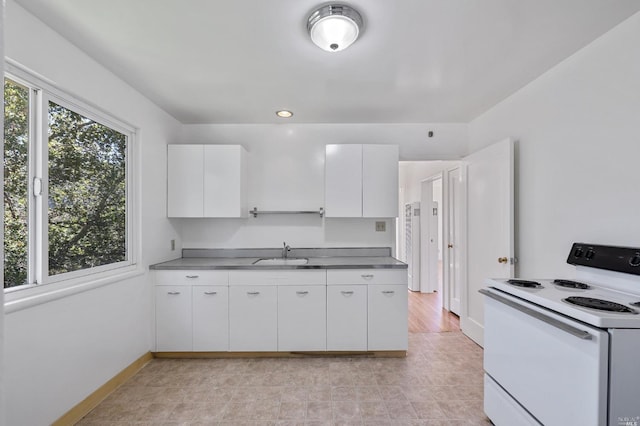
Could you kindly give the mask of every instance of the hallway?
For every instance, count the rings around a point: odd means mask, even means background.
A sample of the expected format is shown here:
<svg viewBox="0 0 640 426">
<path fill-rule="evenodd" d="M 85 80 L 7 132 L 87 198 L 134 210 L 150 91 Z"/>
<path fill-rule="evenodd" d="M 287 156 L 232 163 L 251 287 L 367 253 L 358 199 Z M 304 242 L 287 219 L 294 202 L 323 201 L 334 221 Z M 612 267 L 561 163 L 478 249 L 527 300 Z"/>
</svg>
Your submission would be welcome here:
<svg viewBox="0 0 640 426">
<path fill-rule="evenodd" d="M 409 306 L 409 333 L 434 333 L 456 331 L 460 331 L 459 320 L 458 316 L 442 309 L 441 297 L 439 293 L 424 293 L 409 291 L 409 298 L 408 302 Z"/>
</svg>

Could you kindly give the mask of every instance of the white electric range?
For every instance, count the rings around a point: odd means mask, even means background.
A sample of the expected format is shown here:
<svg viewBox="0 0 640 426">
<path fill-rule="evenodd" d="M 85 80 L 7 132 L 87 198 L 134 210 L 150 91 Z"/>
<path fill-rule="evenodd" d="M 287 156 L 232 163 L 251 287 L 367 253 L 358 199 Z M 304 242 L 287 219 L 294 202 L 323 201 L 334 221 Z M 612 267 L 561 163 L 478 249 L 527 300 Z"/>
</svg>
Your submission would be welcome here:
<svg viewBox="0 0 640 426">
<path fill-rule="evenodd" d="M 640 248 L 617 247 L 575 243 L 566 262 L 576 265 L 576 279 L 519 279 L 515 280 L 487 279 L 481 292 L 485 295 L 484 351 L 485 387 L 485 414 L 498 426 L 515 424 L 640 426 Z"/>
</svg>

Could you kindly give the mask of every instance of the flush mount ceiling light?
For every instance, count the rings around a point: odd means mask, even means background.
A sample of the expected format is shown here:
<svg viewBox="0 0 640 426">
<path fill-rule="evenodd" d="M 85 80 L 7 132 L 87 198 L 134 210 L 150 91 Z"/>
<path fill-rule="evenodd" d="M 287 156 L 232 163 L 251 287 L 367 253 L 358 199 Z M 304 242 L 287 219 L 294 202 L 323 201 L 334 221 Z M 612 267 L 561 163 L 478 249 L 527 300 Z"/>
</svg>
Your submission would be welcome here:
<svg viewBox="0 0 640 426">
<path fill-rule="evenodd" d="M 307 28 L 312 41 L 319 47 L 325 51 L 334 52 L 343 50 L 355 42 L 363 26 L 363 19 L 359 12 L 349 6 L 341 4 L 329 4 L 321 7 L 312 12 L 308 19 Z"/>
<path fill-rule="evenodd" d="M 286 110 L 278 110 L 280 111 L 276 111 L 276 115 L 281 118 L 289 118 L 293 116 L 293 112 Z"/>
</svg>

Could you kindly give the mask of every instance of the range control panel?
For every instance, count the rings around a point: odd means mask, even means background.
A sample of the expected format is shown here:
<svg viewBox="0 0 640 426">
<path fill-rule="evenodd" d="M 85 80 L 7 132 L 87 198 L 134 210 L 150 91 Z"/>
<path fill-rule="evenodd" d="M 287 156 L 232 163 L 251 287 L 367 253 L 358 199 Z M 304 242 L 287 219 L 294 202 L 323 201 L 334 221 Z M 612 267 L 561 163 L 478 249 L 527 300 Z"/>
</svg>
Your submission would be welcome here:
<svg viewBox="0 0 640 426">
<path fill-rule="evenodd" d="M 591 267 L 595 268 L 640 275 L 640 248 L 608 246 L 585 243 L 574 243 L 567 259 L 567 263 L 571 264 Z"/>
</svg>

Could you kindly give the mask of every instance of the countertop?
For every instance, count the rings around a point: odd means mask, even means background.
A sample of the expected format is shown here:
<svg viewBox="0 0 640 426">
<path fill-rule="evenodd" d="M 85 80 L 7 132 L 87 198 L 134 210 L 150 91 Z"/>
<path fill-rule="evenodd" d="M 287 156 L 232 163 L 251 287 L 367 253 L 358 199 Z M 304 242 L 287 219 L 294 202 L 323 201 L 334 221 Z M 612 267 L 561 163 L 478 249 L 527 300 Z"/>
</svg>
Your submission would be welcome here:
<svg viewBox="0 0 640 426">
<path fill-rule="evenodd" d="M 381 268 L 392 269 L 406 269 L 408 265 L 390 256 L 329 256 L 327 257 L 307 257 L 308 263 L 301 265 L 255 265 L 254 262 L 258 261 L 261 257 L 185 257 L 157 264 L 151 265 L 149 269 L 158 270 L 214 270 L 218 269 L 267 270 L 323 269 Z"/>
</svg>

